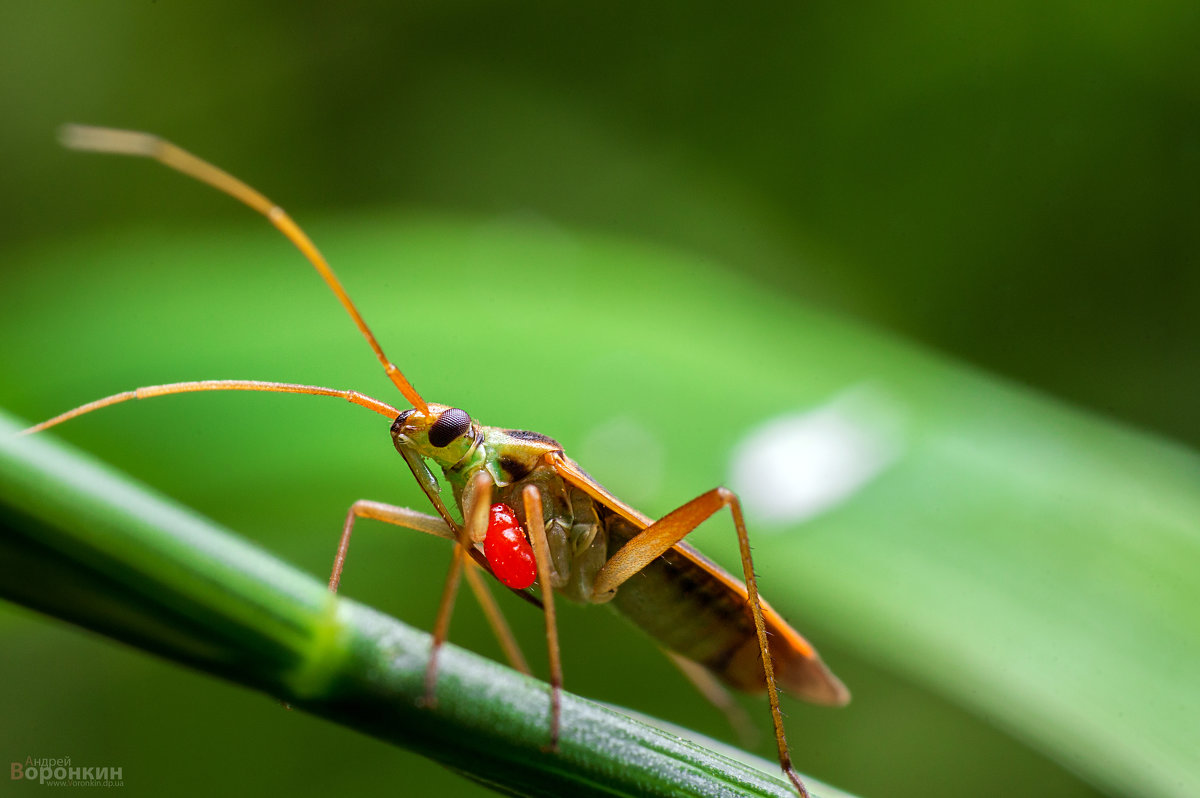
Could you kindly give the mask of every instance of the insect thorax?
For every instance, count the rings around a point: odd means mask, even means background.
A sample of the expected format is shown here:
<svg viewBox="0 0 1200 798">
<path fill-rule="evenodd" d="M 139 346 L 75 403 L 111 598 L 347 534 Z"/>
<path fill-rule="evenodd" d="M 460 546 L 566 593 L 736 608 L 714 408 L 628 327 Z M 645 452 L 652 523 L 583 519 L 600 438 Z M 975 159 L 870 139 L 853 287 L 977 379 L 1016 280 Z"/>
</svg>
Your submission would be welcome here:
<svg viewBox="0 0 1200 798">
<path fill-rule="evenodd" d="M 470 488 L 478 471 L 486 468 L 494 483 L 492 504 L 502 502 L 513 509 L 524 529 L 528 530 L 523 495 L 526 486 L 535 485 L 541 494 L 544 523 L 552 568 L 551 582 L 556 593 L 574 601 L 585 603 L 602 603 L 612 597 L 595 597 L 592 588 L 596 574 L 607 560 L 607 534 L 592 497 L 565 482 L 545 460 L 547 454 L 561 451 L 561 447 L 552 439 L 537 433 L 483 427 L 482 442 L 466 461 L 444 473 L 454 492 L 454 497 L 461 513 L 474 499 Z"/>
</svg>

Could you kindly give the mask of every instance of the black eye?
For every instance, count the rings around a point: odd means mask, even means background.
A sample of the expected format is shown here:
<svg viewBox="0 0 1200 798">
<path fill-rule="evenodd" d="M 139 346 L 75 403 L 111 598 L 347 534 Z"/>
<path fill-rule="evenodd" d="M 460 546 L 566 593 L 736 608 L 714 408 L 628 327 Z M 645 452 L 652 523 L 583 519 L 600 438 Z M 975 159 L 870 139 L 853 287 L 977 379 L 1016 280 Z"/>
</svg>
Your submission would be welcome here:
<svg viewBox="0 0 1200 798">
<path fill-rule="evenodd" d="M 391 428 L 392 434 L 399 432 L 404 423 L 407 419 L 415 410 L 413 409 L 408 409 L 399 414 L 393 423 Z"/>
<path fill-rule="evenodd" d="M 440 448 L 444 447 L 469 430 L 471 423 L 469 415 L 463 410 L 456 408 L 451 408 L 443 412 L 430 428 L 428 435 L 429 442 L 434 446 Z"/>
</svg>

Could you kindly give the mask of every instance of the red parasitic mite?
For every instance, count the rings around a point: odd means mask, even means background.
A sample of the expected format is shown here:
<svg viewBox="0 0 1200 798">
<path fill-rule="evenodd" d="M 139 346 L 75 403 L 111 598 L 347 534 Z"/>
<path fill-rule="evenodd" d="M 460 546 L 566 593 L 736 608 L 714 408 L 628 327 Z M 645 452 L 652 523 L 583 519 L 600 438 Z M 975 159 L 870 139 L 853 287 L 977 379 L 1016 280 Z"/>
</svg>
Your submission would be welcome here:
<svg viewBox="0 0 1200 798">
<path fill-rule="evenodd" d="M 491 505 L 488 524 L 483 546 L 485 557 L 497 579 L 509 589 L 523 590 L 532 586 L 536 578 L 536 561 L 532 547 L 513 509 L 503 502 Z"/>
</svg>

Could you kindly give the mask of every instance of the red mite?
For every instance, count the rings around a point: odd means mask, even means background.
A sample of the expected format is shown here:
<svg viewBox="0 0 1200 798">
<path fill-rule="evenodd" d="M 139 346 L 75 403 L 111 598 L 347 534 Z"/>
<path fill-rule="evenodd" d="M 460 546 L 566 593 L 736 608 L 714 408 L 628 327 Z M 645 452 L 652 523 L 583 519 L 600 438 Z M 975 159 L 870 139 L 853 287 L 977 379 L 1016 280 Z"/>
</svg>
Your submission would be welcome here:
<svg viewBox="0 0 1200 798">
<path fill-rule="evenodd" d="M 502 503 L 491 505 L 484 545 L 484 554 L 494 574 L 501 583 L 510 588 L 523 589 L 530 587 L 536 579 L 536 562 L 532 548 L 512 508 Z"/>
</svg>

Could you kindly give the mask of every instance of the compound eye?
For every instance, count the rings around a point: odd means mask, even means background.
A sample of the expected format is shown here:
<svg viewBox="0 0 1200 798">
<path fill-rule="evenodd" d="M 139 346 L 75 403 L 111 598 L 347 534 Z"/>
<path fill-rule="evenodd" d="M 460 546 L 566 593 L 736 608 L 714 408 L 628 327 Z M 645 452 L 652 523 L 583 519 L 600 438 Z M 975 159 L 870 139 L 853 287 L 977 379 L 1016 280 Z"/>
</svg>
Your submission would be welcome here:
<svg viewBox="0 0 1200 798">
<path fill-rule="evenodd" d="M 446 446 L 469 430 L 471 425 L 471 419 L 465 411 L 457 408 L 450 408 L 443 412 L 429 429 L 428 438 L 431 445 L 441 448 Z"/>
<path fill-rule="evenodd" d="M 393 434 L 399 432 L 408 418 L 416 410 L 412 409 L 408 409 L 400 413 L 392 424 L 391 430 Z"/>
</svg>

